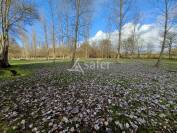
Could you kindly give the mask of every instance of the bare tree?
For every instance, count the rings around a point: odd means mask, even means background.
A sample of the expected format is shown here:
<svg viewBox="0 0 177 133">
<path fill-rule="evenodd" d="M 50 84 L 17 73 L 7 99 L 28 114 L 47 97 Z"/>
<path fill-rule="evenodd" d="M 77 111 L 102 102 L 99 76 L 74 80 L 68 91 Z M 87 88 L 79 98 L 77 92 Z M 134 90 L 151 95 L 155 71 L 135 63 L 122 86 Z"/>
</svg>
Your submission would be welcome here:
<svg viewBox="0 0 177 133">
<path fill-rule="evenodd" d="M 74 8 L 74 34 L 73 39 L 74 37 L 73 47 L 72 62 L 73 65 L 75 58 L 76 54 L 76 50 L 79 37 L 80 33 L 79 31 L 83 31 L 81 29 L 87 26 L 89 26 L 87 25 L 91 22 L 87 21 L 84 21 L 87 16 L 88 18 L 89 14 L 90 12 L 91 14 L 91 9 L 92 1 L 88 0 L 74 0 L 72 4 Z"/>
<path fill-rule="evenodd" d="M 20 35 L 20 38 L 22 42 L 23 46 L 23 57 L 27 59 L 29 56 L 29 55 L 30 49 L 29 51 L 30 48 L 29 43 L 29 39 L 26 33 L 24 32 L 23 31 Z"/>
<path fill-rule="evenodd" d="M 173 32 L 168 32 L 167 37 L 167 44 L 166 42 L 167 46 L 166 46 L 168 49 L 169 59 L 172 59 L 172 54 L 171 54 L 173 46 L 177 41 L 177 33 Z"/>
<path fill-rule="evenodd" d="M 123 6 L 123 0 L 120 0 L 120 4 L 119 5 L 120 9 L 119 14 L 120 12 L 119 17 L 119 37 L 118 44 L 119 42 L 118 47 L 118 52 L 117 50 L 118 54 L 117 52 L 117 57 L 119 60 L 120 56 L 120 49 L 122 45 L 122 31 L 123 25 L 123 21 L 124 17 L 123 19 L 124 13 L 123 12 L 123 8 L 124 4 Z"/>
<path fill-rule="evenodd" d="M 72 1 L 68 0 L 62 0 L 60 1 L 59 1 L 58 5 L 61 7 L 56 11 L 58 11 L 57 16 L 58 14 L 59 34 L 59 43 L 62 42 L 62 43 L 67 45 L 67 47 L 69 47 L 69 43 L 71 39 L 71 35 L 72 31 L 71 26 L 72 18 L 71 20 L 72 16 L 72 11 L 70 2 Z"/>
<path fill-rule="evenodd" d="M 55 22 L 54 12 L 55 13 L 54 11 L 55 7 L 54 7 L 56 3 L 55 2 L 54 0 L 52 1 L 53 0 L 48 0 L 49 5 L 50 9 L 51 23 L 51 31 L 52 39 L 53 53 L 53 58 L 55 63 L 56 55 L 56 34 L 55 27 L 56 29 Z"/>
<path fill-rule="evenodd" d="M 111 7 L 110 5 L 109 9 L 110 7 L 110 12 L 111 16 L 109 16 L 109 20 L 110 18 L 112 22 L 117 30 L 119 31 L 118 36 L 118 41 L 117 54 L 117 58 L 119 59 L 121 55 L 122 39 L 122 33 L 123 27 L 125 24 L 127 20 L 128 14 L 128 13 L 130 10 L 132 3 L 133 0 L 110 0 Z"/>
<path fill-rule="evenodd" d="M 76 14 L 75 19 L 75 23 L 74 38 L 74 42 L 73 51 L 72 60 L 72 64 L 74 64 L 75 57 L 77 45 L 78 37 L 79 25 L 79 21 L 80 11 L 81 1 L 79 0 L 75 0 L 75 4 L 74 2 L 75 6 Z"/>
<path fill-rule="evenodd" d="M 91 47 L 88 41 L 84 42 L 83 42 L 79 49 L 80 56 L 86 58 L 87 58 L 91 55 L 90 54 Z"/>
<path fill-rule="evenodd" d="M 172 25 L 173 27 L 174 21 L 174 16 L 173 14 L 175 9 L 174 9 L 175 7 L 174 6 L 176 2 L 175 0 L 161 0 L 157 2 L 164 5 L 160 6 L 160 11 L 163 21 L 163 40 L 162 42 L 160 54 L 158 59 L 155 65 L 157 67 L 159 67 L 161 62 L 162 56 L 164 52 L 165 46 L 167 42 L 167 35 L 171 27 Z"/>
<path fill-rule="evenodd" d="M 143 45 L 139 45 L 138 43 L 141 38 L 141 33 L 139 33 L 141 26 L 141 20 L 143 19 L 143 15 L 140 11 L 136 9 L 135 14 L 134 14 L 132 22 L 133 26 L 131 35 L 132 39 L 132 43 L 131 47 L 132 45 L 131 55 L 133 55 L 134 54 L 136 49 L 137 49 L 138 45 L 141 46 L 139 48 Z"/>
<path fill-rule="evenodd" d="M 102 58 L 109 58 L 110 57 L 111 45 L 111 41 L 108 39 L 104 39 L 102 40 L 101 40 L 99 45 L 100 45 L 101 52 Z"/>
<path fill-rule="evenodd" d="M 37 52 L 37 41 L 36 36 L 36 32 L 33 28 L 32 33 L 32 45 L 33 57 L 36 58 Z"/>
<path fill-rule="evenodd" d="M 122 42 L 122 46 L 124 49 L 125 55 L 127 58 L 129 54 L 130 55 L 132 56 L 133 53 L 135 48 L 134 44 L 134 40 L 132 39 L 134 39 L 132 35 L 126 39 L 125 38 Z"/>
<path fill-rule="evenodd" d="M 153 50 L 154 50 L 154 45 L 152 43 L 148 43 L 146 47 L 147 54 L 148 58 L 151 58 Z"/>
<path fill-rule="evenodd" d="M 36 19 L 37 18 L 37 14 L 35 6 L 32 2 L 25 0 L 1 0 L 0 3 L 1 4 L 0 7 L 1 20 L 0 20 L 2 36 L 1 38 L 2 52 L 2 56 L 0 60 L 0 66 L 3 67 L 8 67 L 10 66 L 8 60 L 8 54 L 9 40 L 9 36 L 10 32 L 15 33 L 16 33 L 15 30 L 16 32 L 18 28 L 23 29 L 22 24 L 31 24 L 32 20 Z"/>
<path fill-rule="evenodd" d="M 47 60 L 49 60 L 49 50 L 48 37 L 48 33 L 46 20 L 43 15 L 41 18 L 41 22 L 43 27 L 45 42 L 45 47 L 47 50 Z"/>
<path fill-rule="evenodd" d="M 139 38 L 137 42 L 136 48 L 137 47 L 138 58 L 140 58 L 142 52 L 144 47 L 143 42 L 145 41 L 143 39 Z"/>
</svg>

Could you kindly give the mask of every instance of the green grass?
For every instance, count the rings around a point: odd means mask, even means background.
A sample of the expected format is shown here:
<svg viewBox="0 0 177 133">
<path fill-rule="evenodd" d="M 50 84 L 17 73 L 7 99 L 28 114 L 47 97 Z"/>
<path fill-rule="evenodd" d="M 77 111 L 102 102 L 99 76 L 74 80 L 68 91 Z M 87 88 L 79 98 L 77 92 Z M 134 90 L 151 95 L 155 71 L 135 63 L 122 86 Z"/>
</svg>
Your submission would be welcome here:
<svg viewBox="0 0 177 133">
<path fill-rule="evenodd" d="M 31 64 L 36 64 L 40 63 L 40 64 L 45 63 L 49 64 L 47 63 L 53 63 L 54 61 L 55 60 L 48 60 L 50 61 L 46 60 L 44 60 L 40 59 L 42 60 L 36 59 L 33 59 L 29 60 L 10 60 L 10 64 L 13 65 L 18 65 Z M 69 60 L 66 59 L 64 60 L 57 60 L 54 62 L 58 63 L 59 62 L 65 62 Z"/>
<path fill-rule="evenodd" d="M 27 76 L 31 74 L 33 72 L 28 69 L 26 69 L 22 67 L 17 65 L 14 65 L 9 68 L 4 69 L 0 70 L 0 80 L 5 79 L 12 79 L 22 76 Z M 10 70 L 15 70 L 17 73 L 16 77 L 15 75 L 14 77 Z"/>
<path fill-rule="evenodd" d="M 59 65 L 64 62 L 68 62 L 70 60 L 56 60 L 55 64 L 54 64 L 53 60 L 48 61 L 46 60 L 10 60 L 10 64 L 13 65 L 9 68 L 4 69 L 0 69 L 0 80 L 5 79 L 13 79 L 18 77 L 29 76 L 36 70 L 45 67 L 53 67 L 56 65 Z M 152 66 L 156 63 L 156 59 L 122 59 L 118 60 L 114 59 L 98 59 L 99 62 L 110 62 L 117 63 L 128 64 L 134 62 L 134 63 L 139 62 L 143 63 L 143 64 Z M 161 68 L 170 71 L 177 71 L 177 61 L 171 60 L 162 60 Z M 86 62 L 87 63 L 97 61 L 97 59 L 81 59 L 78 61 L 82 62 Z M 10 70 L 14 70 L 18 73 L 17 74 L 16 76 L 12 76 L 12 74 L 10 71 Z"/>
<path fill-rule="evenodd" d="M 0 133 L 5 133 L 3 132 L 10 133 L 18 133 L 10 127 L 9 127 L 7 122 L 4 122 L 0 121 Z"/>
<path fill-rule="evenodd" d="M 54 67 L 56 65 L 61 65 L 59 64 L 67 62 L 67 60 L 59 60 L 55 61 L 55 62 L 54 64 L 53 60 L 48 61 L 44 60 L 10 60 L 11 67 L 3 69 L 0 68 L 0 80 L 7 79 L 14 79 L 20 77 L 30 76 L 33 72 L 41 68 L 48 67 Z M 17 73 L 16 77 L 15 75 L 14 77 L 10 70 L 15 70 Z"/>
<path fill-rule="evenodd" d="M 164 60 L 162 63 L 162 67 L 163 67 L 169 70 L 170 71 L 174 71 L 172 70 L 177 71 L 177 61 L 168 60 Z"/>
<path fill-rule="evenodd" d="M 171 60 L 165 59 L 161 61 L 160 69 L 161 68 L 169 71 L 177 71 L 177 61 L 175 60 Z M 146 65 L 154 66 L 157 60 L 155 59 L 144 59 L 142 60 L 138 59 L 135 61 L 140 61 L 142 63 Z"/>
</svg>

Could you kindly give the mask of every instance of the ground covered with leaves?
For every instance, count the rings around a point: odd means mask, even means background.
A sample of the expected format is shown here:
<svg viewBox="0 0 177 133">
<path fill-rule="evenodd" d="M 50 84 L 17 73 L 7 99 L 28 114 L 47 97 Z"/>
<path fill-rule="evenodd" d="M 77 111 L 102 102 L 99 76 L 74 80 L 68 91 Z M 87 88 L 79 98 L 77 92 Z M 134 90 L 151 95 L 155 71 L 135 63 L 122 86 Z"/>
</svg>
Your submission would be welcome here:
<svg viewBox="0 0 177 133">
<path fill-rule="evenodd" d="M 90 69 L 84 70 L 84 74 L 77 72 L 70 72 L 66 69 L 70 66 L 66 63 L 62 63 L 55 65 L 52 67 L 39 67 L 30 77 L 19 77 L 12 80 L 0 80 L 0 132 L 9 132 L 20 133 L 27 132 L 41 133 L 52 132 L 56 133 L 61 132 L 106 132 L 110 133 L 115 132 L 122 132 L 126 133 L 133 132 L 177 132 L 177 72 L 154 68 L 153 66 L 144 64 L 140 62 L 132 62 L 130 63 L 111 63 L 108 69 Z"/>
</svg>

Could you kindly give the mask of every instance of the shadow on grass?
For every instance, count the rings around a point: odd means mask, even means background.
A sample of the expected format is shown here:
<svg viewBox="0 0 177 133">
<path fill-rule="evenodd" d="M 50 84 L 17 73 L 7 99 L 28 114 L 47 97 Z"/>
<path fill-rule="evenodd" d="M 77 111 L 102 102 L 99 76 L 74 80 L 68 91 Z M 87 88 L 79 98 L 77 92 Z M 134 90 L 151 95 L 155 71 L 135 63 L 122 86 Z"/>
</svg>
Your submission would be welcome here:
<svg viewBox="0 0 177 133">
<path fill-rule="evenodd" d="M 24 62 L 25 61 L 21 62 L 19 61 L 17 62 L 13 62 L 11 66 L 12 67 L 6 68 L 4 69 L 0 68 L 0 80 L 7 79 L 14 79 L 18 77 L 30 76 L 32 74 L 37 70 L 44 68 L 50 68 L 64 65 L 65 64 L 69 64 L 69 62 L 67 61 L 56 61 L 55 63 L 50 61 L 51 62 L 30 62 L 30 60 L 28 64 L 28 61 Z"/>
</svg>

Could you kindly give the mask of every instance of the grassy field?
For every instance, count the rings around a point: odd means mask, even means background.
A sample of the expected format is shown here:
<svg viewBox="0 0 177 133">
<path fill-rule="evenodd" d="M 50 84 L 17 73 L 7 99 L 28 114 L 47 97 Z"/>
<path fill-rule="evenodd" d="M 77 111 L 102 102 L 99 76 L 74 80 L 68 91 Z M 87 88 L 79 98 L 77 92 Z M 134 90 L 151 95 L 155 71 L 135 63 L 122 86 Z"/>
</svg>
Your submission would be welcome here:
<svg viewBox="0 0 177 133">
<path fill-rule="evenodd" d="M 176 103 L 177 99 L 177 61 L 163 60 L 162 63 L 161 68 L 158 69 L 154 67 L 156 60 L 140 60 L 120 59 L 122 60 L 99 59 L 99 61 L 91 59 L 87 60 L 81 59 L 79 63 L 83 69 L 84 73 L 78 72 L 73 72 L 66 70 L 71 67 L 69 60 L 58 60 L 54 63 L 53 61 L 35 60 L 26 61 L 24 60 L 13 60 L 9 62 L 13 65 L 9 68 L 0 70 L 0 132 L 14 133 L 23 132 L 29 133 L 34 132 L 56 132 L 60 131 L 73 132 L 73 131 L 80 132 L 102 132 L 106 131 L 115 133 L 120 132 L 145 132 L 149 133 L 158 132 L 175 132 L 177 129 L 177 107 Z M 110 62 L 109 69 L 84 69 L 84 63 L 91 65 L 97 62 L 102 63 Z M 13 77 L 11 70 L 14 70 L 18 73 Z"/>
<path fill-rule="evenodd" d="M 45 67 L 51 67 L 59 65 L 64 62 L 66 63 L 68 62 L 69 64 L 69 60 L 57 60 L 56 59 L 55 64 L 53 60 L 45 61 L 47 60 L 11 60 L 10 63 L 12 66 L 10 68 L 4 69 L 0 69 L 0 80 L 5 79 L 13 79 L 17 77 L 24 76 L 28 76 L 36 70 Z M 145 60 L 139 59 L 121 59 L 117 61 L 116 59 L 97 59 L 100 61 L 106 61 L 120 63 L 125 63 L 140 62 L 147 65 L 153 66 L 155 64 L 156 60 L 154 59 L 143 59 Z M 170 71 L 177 71 L 177 61 L 169 60 L 163 60 L 162 63 L 161 68 Z M 92 62 L 98 60 L 96 59 L 90 59 L 84 60 L 86 59 L 81 59 L 80 62 Z M 13 76 L 12 72 L 9 70 L 14 70 L 18 73 L 17 74 L 16 76 Z"/>
<path fill-rule="evenodd" d="M 54 67 L 55 65 L 59 65 L 60 63 L 64 63 L 69 61 L 67 60 L 59 60 L 55 61 L 55 64 L 53 60 L 48 61 L 44 60 L 11 60 L 10 62 L 11 66 L 10 68 L 2 69 L 0 67 L 0 80 L 5 79 L 14 79 L 18 77 L 30 76 L 34 71 L 39 69 L 42 68 Z M 11 71 L 11 70 L 15 70 L 17 73 L 16 77 L 15 75 L 14 77 Z"/>
</svg>

